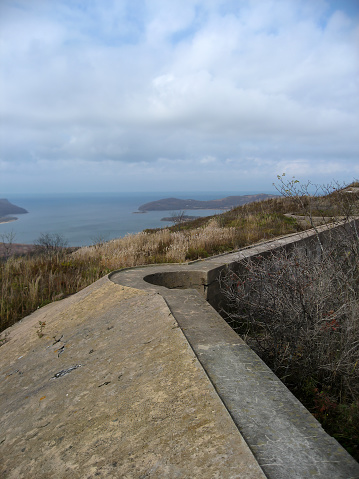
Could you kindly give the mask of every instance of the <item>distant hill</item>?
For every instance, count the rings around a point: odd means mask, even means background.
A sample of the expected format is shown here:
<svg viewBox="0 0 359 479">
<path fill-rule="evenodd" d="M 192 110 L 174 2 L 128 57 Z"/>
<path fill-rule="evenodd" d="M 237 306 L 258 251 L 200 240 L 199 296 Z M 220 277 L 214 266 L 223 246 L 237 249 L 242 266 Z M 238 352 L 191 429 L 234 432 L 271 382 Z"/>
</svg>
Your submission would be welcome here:
<svg viewBox="0 0 359 479">
<path fill-rule="evenodd" d="M 271 198 L 278 197 L 278 195 L 262 194 L 256 194 L 254 195 L 230 196 L 225 198 L 205 201 L 189 199 L 166 198 L 141 205 L 138 209 L 143 212 L 146 211 L 166 211 L 185 210 L 208 209 L 230 209 L 234 207 L 257 201 L 260 201 Z"/>
<path fill-rule="evenodd" d="M 0 199 L 0 217 L 4 217 L 8 215 L 15 214 L 24 214 L 29 212 L 26 209 L 19 207 L 11 203 L 6 199 Z"/>
</svg>

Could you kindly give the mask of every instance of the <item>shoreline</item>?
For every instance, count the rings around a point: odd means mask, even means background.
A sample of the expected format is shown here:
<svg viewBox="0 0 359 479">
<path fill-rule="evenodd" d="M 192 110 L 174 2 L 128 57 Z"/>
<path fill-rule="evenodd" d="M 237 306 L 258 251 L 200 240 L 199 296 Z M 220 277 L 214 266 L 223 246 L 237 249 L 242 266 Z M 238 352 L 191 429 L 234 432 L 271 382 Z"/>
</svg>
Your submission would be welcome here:
<svg viewBox="0 0 359 479">
<path fill-rule="evenodd" d="M 19 219 L 17 218 L 10 218 L 8 219 L 4 218 L 0 218 L 0 224 L 4 224 L 16 221 Z"/>
</svg>

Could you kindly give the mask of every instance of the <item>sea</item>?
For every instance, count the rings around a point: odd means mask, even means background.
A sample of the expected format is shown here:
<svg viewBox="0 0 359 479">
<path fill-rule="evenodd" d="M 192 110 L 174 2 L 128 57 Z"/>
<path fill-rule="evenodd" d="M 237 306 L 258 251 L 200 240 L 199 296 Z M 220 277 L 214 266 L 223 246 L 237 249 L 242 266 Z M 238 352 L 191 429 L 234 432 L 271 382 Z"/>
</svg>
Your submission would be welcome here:
<svg viewBox="0 0 359 479">
<path fill-rule="evenodd" d="M 0 241 L 10 235 L 14 236 L 13 243 L 33 244 L 41 234 L 60 234 L 67 241 L 69 246 L 85 246 L 136 233 L 151 228 L 163 228 L 173 223 L 161 221 L 161 218 L 171 216 L 171 211 L 150 211 L 146 213 L 137 213 L 139 206 L 148 202 L 171 197 L 183 199 L 210 200 L 235 195 L 255 194 L 259 192 L 253 191 L 193 192 L 156 192 L 79 193 L 55 194 L 23 193 L 19 194 L 3 193 L 1 197 L 6 198 L 12 203 L 28 210 L 27 214 L 14 214 L 19 220 L 0 224 Z M 188 210 L 185 214 L 193 216 L 207 216 L 222 213 L 222 210 Z"/>
</svg>

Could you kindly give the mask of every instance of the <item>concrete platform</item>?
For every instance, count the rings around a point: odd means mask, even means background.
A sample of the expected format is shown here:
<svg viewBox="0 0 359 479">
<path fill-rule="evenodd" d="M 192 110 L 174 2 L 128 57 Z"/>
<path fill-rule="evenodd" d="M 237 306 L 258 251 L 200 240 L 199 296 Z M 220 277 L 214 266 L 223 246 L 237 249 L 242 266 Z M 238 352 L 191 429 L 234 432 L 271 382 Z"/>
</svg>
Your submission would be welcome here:
<svg viewBox="0 0 359 479">
<path fill-rule="evenodd" d="M 264 474 L 196 357 L 163 298 L 155 292 L 147 292 L 115 284 L 106 277 L 73 296 L 42 308 L 8 330 L 10 341 L 0 348 L 1 387 L 0 398 L 1 425 L 0 430 L 0 477 L 13 479 L 78 478 L 229 478 L 264 479 Z M 39 321 L 44 322 L 43 337 L 39 337 Z"/>
</svg>

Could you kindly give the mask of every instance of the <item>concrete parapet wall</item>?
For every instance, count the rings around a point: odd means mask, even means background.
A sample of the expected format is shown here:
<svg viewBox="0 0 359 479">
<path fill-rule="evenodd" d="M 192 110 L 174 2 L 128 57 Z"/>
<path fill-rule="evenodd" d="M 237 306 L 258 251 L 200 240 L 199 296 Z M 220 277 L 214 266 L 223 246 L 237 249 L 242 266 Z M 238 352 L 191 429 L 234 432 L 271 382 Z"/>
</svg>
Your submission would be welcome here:
<svg viewBox="0 0 359 479">
<path fill-rule="evenodd" d="M 113 273 L 109 278 L 116 283 L 158 293 L 163 296 L 199 360 L 238 428 L 250 447 L 263 471 L 269 479 L 293 479 L 320 478 L 350 479 L 359 478 L 359 465 L 337 442 L 326 433 L 315 419 L 253 351 L 244 343 L 215 310 L 219 308 L 222 300 L 218 279 L 223 270 L 240 268 L 240 259 L 269 254 L 279 248 L 291 249 L 296 246 L 304 246 L 309 254 L 322 254 L 317 235 L 323 243 L 330 241 L 333 230 L 325 226 L 313 231 L 295 234 L 258 244 L 240 251 L 184 265 L 166 265 L 147 268 L 136 268 Z"/>
</svg>

